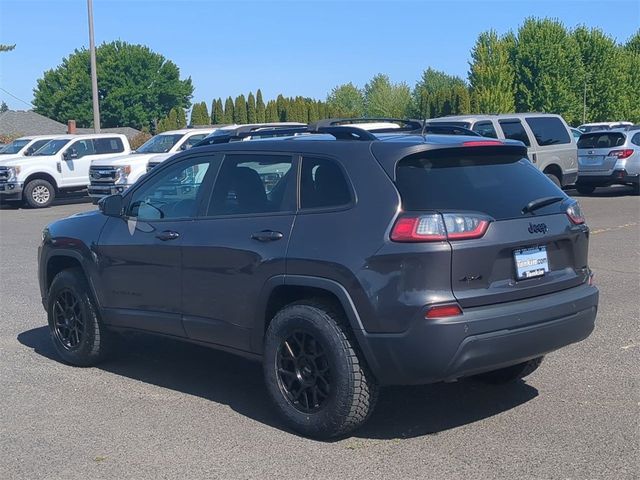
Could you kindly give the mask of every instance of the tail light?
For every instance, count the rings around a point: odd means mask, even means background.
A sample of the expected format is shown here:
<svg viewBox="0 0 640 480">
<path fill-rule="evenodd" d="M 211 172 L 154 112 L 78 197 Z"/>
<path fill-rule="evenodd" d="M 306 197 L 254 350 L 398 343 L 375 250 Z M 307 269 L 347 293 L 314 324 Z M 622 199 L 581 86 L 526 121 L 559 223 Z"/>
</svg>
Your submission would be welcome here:
<svg viewBox="0 0 640 480">
<path fill-rule="evenodd" d="M 454 303 L 454 304 L 435 305 L 430 307 L 425 314 L 426 319 L 450 317 L 462 315 L 462 311 L 459 305 Z"/>
<path fill-rule="evenodd" d="M 575 202 L 567 208 L 566 213 L 572 223 L 578 225 L 585 223 L 585 218 L 583 214 L 579 203 Z"/>
<path fill-rule="evenodd" d="M 614 150 L 609 152 L 608 155 L 610 157 L 616 157 L 619 159 L 623 159 L 627 158 L 633 154 L 635 150 L 631 149 L 624 149 L 620 150 Z"/>
<path fill-rule="evenodd" d="M 398 242 L 422 242 L 473 239 L 480 238 L 485 234 L 490 222 L 488 218 L 473 214 L 463 214 L 445 213 L 447 214 L 402 215 L 395 223 L 390 236 L 391 240 Z"/>
</svg>

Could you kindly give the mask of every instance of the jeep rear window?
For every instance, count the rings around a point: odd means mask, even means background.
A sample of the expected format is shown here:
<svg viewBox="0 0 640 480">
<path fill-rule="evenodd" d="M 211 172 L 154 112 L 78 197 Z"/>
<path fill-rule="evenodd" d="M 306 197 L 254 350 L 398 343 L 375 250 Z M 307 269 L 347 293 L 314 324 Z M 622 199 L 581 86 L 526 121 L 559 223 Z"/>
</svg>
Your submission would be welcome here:
<svg viewBox="0 0 640 480">
<path fill-rule="evenodd" d="M 586 149 L 609 148 L 620 146 L 624 144 L 626 138 L 624 134 L 617 132 L 600 132 L 596 133 L 583 133 L 577 143 L 578 149 Z"/>
<path fill-rule="evenodd" d="M 409 211 L 435 210 L 440 211 L 467 211 L 482 212 L 498 220 L 523 217 L 522 208 L 534 199 L 553 196 L 564 196 L 561 191 L 525 158 L 511 154 L 482 153 L 490 147 L 479 147 L 472 153 L 461 155 L 454 152 L 441 154 L 436 151 L 430 155 L 424 153 L 404 158 L 396 166 L 396 185 L 400 193 L 404 210 Z M 537 215 L 563 212 L 563 208 L 560 202 L 535 211 Z M 462 149 L 454 149 L 458 152 Z"/>
</svg>

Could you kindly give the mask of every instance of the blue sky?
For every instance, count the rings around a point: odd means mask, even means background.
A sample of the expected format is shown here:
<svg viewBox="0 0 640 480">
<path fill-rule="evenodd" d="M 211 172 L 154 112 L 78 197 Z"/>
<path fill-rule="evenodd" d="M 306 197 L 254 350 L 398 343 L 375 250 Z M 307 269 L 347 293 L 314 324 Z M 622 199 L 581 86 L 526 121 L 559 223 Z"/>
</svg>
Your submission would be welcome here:
<svg viewBox="0 0 640 480">
<path fill-rule="evenodd" d="M 362 86 L 376 73 L 385 72 L 395 81 L 405 81 L 412 86 L 428 66 L 466 78 L 470 51 L 479 33 L 492 28 L 501 33 L 517 28 L 527 16 L 544 16 L 558 18 L 571 28 L 580 24 L 601 28 L 619 41 L 625 41 L 640 25 L 640 0 L 563 1 L 559 0 L 465 1 L 375 1 L 250 1 L 138 0 L 94 0 L 96 43 L 118 39 L 146 45 L 178 64 L 183 77 L 191 76 L 195 87 L 194 100 L 210 102 L 215 97 L 234 96 L 261 88 L 267 100 L 279 93 L 324 98 L 333 86 L 350 81 Z M 88 45 L 86 0 L 0 0 L 0 43 L 17 44 L 15 51 L 0 55 L 0 99 L 16 110 L 30 107 L 10 95 L 28 102 L 32 99 L 32 90 L 45 70 L 56 67 L 72 50 Z"/>
</svg>

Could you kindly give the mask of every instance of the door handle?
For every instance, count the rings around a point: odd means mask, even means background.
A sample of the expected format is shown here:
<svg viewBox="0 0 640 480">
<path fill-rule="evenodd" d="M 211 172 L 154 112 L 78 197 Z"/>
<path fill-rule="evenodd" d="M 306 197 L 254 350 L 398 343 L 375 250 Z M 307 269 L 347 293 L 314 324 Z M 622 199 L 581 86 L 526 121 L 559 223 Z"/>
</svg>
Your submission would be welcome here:
<svg viewBox="0 0 640 480">
<path fill-rule="evenodd" d="M 251 238 L 258 241 L 263 242 L 275 241 L 283 238 L 283 233 L 277 231 L 267 230 L 262 231 L 251 234 Z"/>
<path fill-rule="evenodd" d="M 179 238 L 180 234 L 177 232 L 168 230 L 164 230 L 166 231 L 161 232 L 156 235 L 156 239 L 157 238 L 163 241 L 174 240 L 178 238 Z"/>
<path fill-rule="evenodd" d="M 532 155 L 532 163 L 536 163 L 537 161 L 537 155 L 538 154 L 534 153 Z"/>
</svg>

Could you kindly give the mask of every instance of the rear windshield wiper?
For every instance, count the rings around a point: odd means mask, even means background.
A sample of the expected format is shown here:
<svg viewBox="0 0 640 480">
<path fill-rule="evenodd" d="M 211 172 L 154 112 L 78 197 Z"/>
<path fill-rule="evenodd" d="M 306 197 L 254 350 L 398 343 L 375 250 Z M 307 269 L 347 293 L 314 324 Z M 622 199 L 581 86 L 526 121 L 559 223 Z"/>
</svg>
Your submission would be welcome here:
<svg viewBox="0 0 640 480">
<path fill-rule="evenodd" d="M 541 208 L 564 200 L 566 197 L 555 196 L 550 197 L 543 197 L 532 201 L 527 204 L 522 210 L 523 214 L 534 211 Z"/>
</svg>

